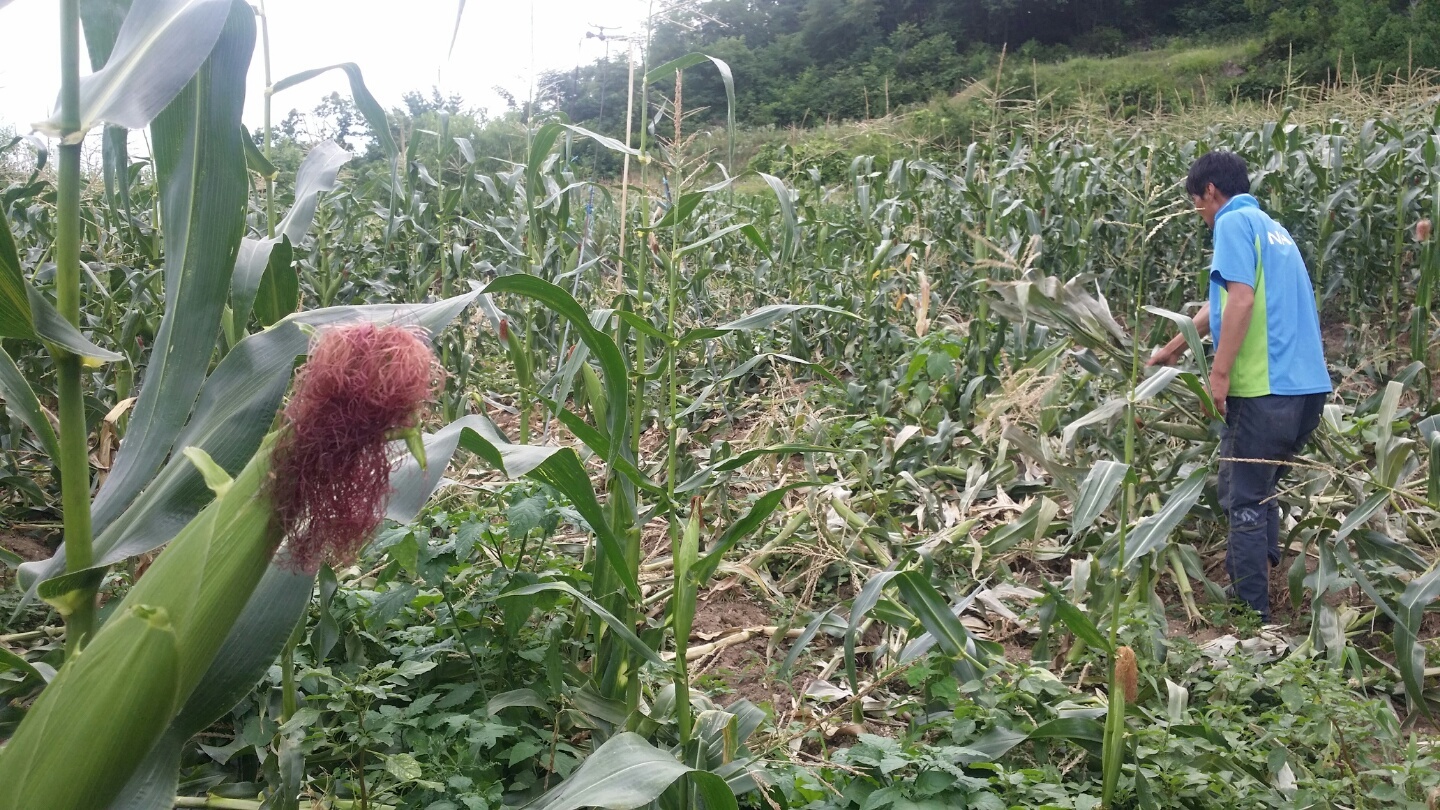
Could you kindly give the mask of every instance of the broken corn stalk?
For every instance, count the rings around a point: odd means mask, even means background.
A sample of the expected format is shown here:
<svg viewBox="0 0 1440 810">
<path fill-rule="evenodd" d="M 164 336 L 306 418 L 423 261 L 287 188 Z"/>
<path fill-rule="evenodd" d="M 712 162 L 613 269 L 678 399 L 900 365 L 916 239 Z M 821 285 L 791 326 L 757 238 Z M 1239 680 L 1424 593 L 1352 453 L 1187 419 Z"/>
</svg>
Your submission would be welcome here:
<svg viewBox="0 0 1440 810">
<path fill-rule="evenodd" d="M 266 569 L 280 539 L 269 499 L 263 491 L 275 437 L 272 433 L 234 481 L 203 452 L 189 447 L 185 452 L 217 497 L 177 535 L 123 600 L 114 619 L 106 623 L 82 652 L 69 659 L 29 712 L 0 756 L 0 810 L 107 807 L 160 737 L 203 676 Z"/>
</svg>

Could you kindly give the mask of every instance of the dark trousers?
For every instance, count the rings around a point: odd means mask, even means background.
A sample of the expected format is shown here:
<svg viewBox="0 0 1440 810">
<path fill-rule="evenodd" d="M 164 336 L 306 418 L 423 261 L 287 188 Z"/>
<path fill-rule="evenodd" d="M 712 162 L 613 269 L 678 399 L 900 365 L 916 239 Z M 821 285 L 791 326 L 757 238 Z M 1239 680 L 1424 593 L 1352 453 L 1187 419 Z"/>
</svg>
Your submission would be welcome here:
<svg viewBox="0 0 1440 810">
<path fill-rule="evenodd" d="M 1318 425 L 1327 394 L 1297 396 L 1228 397 L 1226 426 L 1221 443 L 1222 458 L 1255 459 L 1256 463 L 1221 461 L 1218 484 L 1220 502 L 1230 521 L 1226 565 L 1235 595 L 1257 611 L 1265 622 L 1270 620 L 1269 589 L 1269 570 L 1281 561 L 1279 538 L 1281 512 L 1275 494 L 1286 467 L 1276 462 L 1288 462 L 1304 445 Z"/>
</svg>

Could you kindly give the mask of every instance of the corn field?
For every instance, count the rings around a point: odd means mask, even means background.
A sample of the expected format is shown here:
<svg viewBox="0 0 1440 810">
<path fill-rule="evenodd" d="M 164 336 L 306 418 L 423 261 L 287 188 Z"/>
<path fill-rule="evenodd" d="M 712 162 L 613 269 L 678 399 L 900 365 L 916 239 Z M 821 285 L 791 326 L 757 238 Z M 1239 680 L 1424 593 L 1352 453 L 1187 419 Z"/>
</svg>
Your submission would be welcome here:
<svg viewBox="0 0 1440 810">
<path fill-rule="evenodd" d="M 276 168 L 270 134 L 252 140 L 241 115 L 248 65 L 266 56 L 263 10 L 235 0 L 60 0 L 65 87 L 55 117 L 0 155 L 0 536 L 0 609 L 0 808 L 237 808 L 920 807 L 1434 807 L 1440 792 L 1435 712 L 1440 709 L 1440 412 L 1435 284 L 1440 265 L 1428 223 L 1440 218 L 1440 123 L 1423 76 L 1362 106 L 1279 105 L 1258 124 L 1172 121 L 1165 127 L 997 126 L 985 140 L 884 163 L 861 154 L 838 184 L 802 164 L 780 177 L 736 168 L 733 129 L 715 138 L 686 123 L 684 76 L 729 68 L 703 54 L 636 71 L 633 132 L 595 133 L 559 120 L 525 120 L 523 160 L 488 157 L 448 131 L 392 126 L 352 62 L 271 81 L 273 95 L 330 70 L 343 71 L 385 158 L 364 162 L 332 142 L 313 143 L 293 175 Z M 1336 390 L 1314 441 L 1281 486 L 1283 560 L 1272 581 L 1277 624 L 1260 626 L 1224 596 L 1225 518 L 1215 495 L 1219 442 L 1199 336 L 1184 366 L 1147 371 L 1143 362 L 1203 301 L 1210 240 L 1182 187 L 1191 161 L 1221 147 L 1246 158 L 1260 203 L 1295 236 L 1312 274 Z M 588 176 L 573 154 L 582 142 L 623 157 L 621 177 Z M 103 166 L 86 172 L 79 154 L 86 133 L 103 140 Z M 139 130 L 148 130 L 149 156 L 127 155 Z"/>
</svg>

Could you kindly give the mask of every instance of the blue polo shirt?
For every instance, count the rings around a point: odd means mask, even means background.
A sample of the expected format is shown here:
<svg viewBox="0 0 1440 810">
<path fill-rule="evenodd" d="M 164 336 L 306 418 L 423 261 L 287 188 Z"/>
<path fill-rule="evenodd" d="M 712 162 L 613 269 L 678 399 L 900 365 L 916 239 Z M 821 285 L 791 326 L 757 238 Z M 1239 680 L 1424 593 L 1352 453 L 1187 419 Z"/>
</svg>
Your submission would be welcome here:
<svg viewBox="0 0 1440 810">
<path fill-rule="evenodd" d="M 1214 254 L 1209 275 L 1211 332 L 1218 350 L 1227 298 L 1226 282 L 1239 282 L 1255 288 L 1255 299 L 1251 322 L 1231 372 L 1230 396 L 1243 397 L 1329 393 L 1332 387 L 1323 352 L 1318 314 L 1312 284 L 1302 257 L 1287 230 L 1262 211 L 1253 195 L 1243 194 L 1233 198 L 1218 212 L 1214 226 Z"/>
</svg>

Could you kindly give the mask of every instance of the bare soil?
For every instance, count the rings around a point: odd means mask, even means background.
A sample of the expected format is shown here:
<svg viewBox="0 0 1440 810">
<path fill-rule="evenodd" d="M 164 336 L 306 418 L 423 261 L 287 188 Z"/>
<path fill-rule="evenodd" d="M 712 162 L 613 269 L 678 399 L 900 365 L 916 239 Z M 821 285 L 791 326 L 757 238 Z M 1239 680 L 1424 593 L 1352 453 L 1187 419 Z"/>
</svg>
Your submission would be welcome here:
<svg viewBox="0 0 1440 810">
<path fill-rule="evenodd" d="M 19 556 L 26 561 L 35 561 L 47 559 L 54 553 L 51 549 L 36 539 L 23 535 L 0 530 L 0 546 Z"/>
<path fill-rule="evenodd" d="M 725 648 L 717 653 L 692 662 L 692 678 L 711 676 L 718 679 L 721 685 L 716 701 L 724 706 L 742 698 L 759 706 L 770 702 L 778 712 L 788 709 L 792 699 L 798 696 L 810 679 L 809 675 L 802 672 L 785 681 L 775 680 L 769 651 L 770 635 L 760 631 L 751 639 Z M 754 598 L 741 587 L 723 584 L 699 599 L 692 629 L 692 644 L 708 643 L 740 630 L 773 626 L 776 621 L 769 607 Z M 788 644 L 782 642 L 775 655 L 781 660 L 788 651 Z"/>
</svg>

